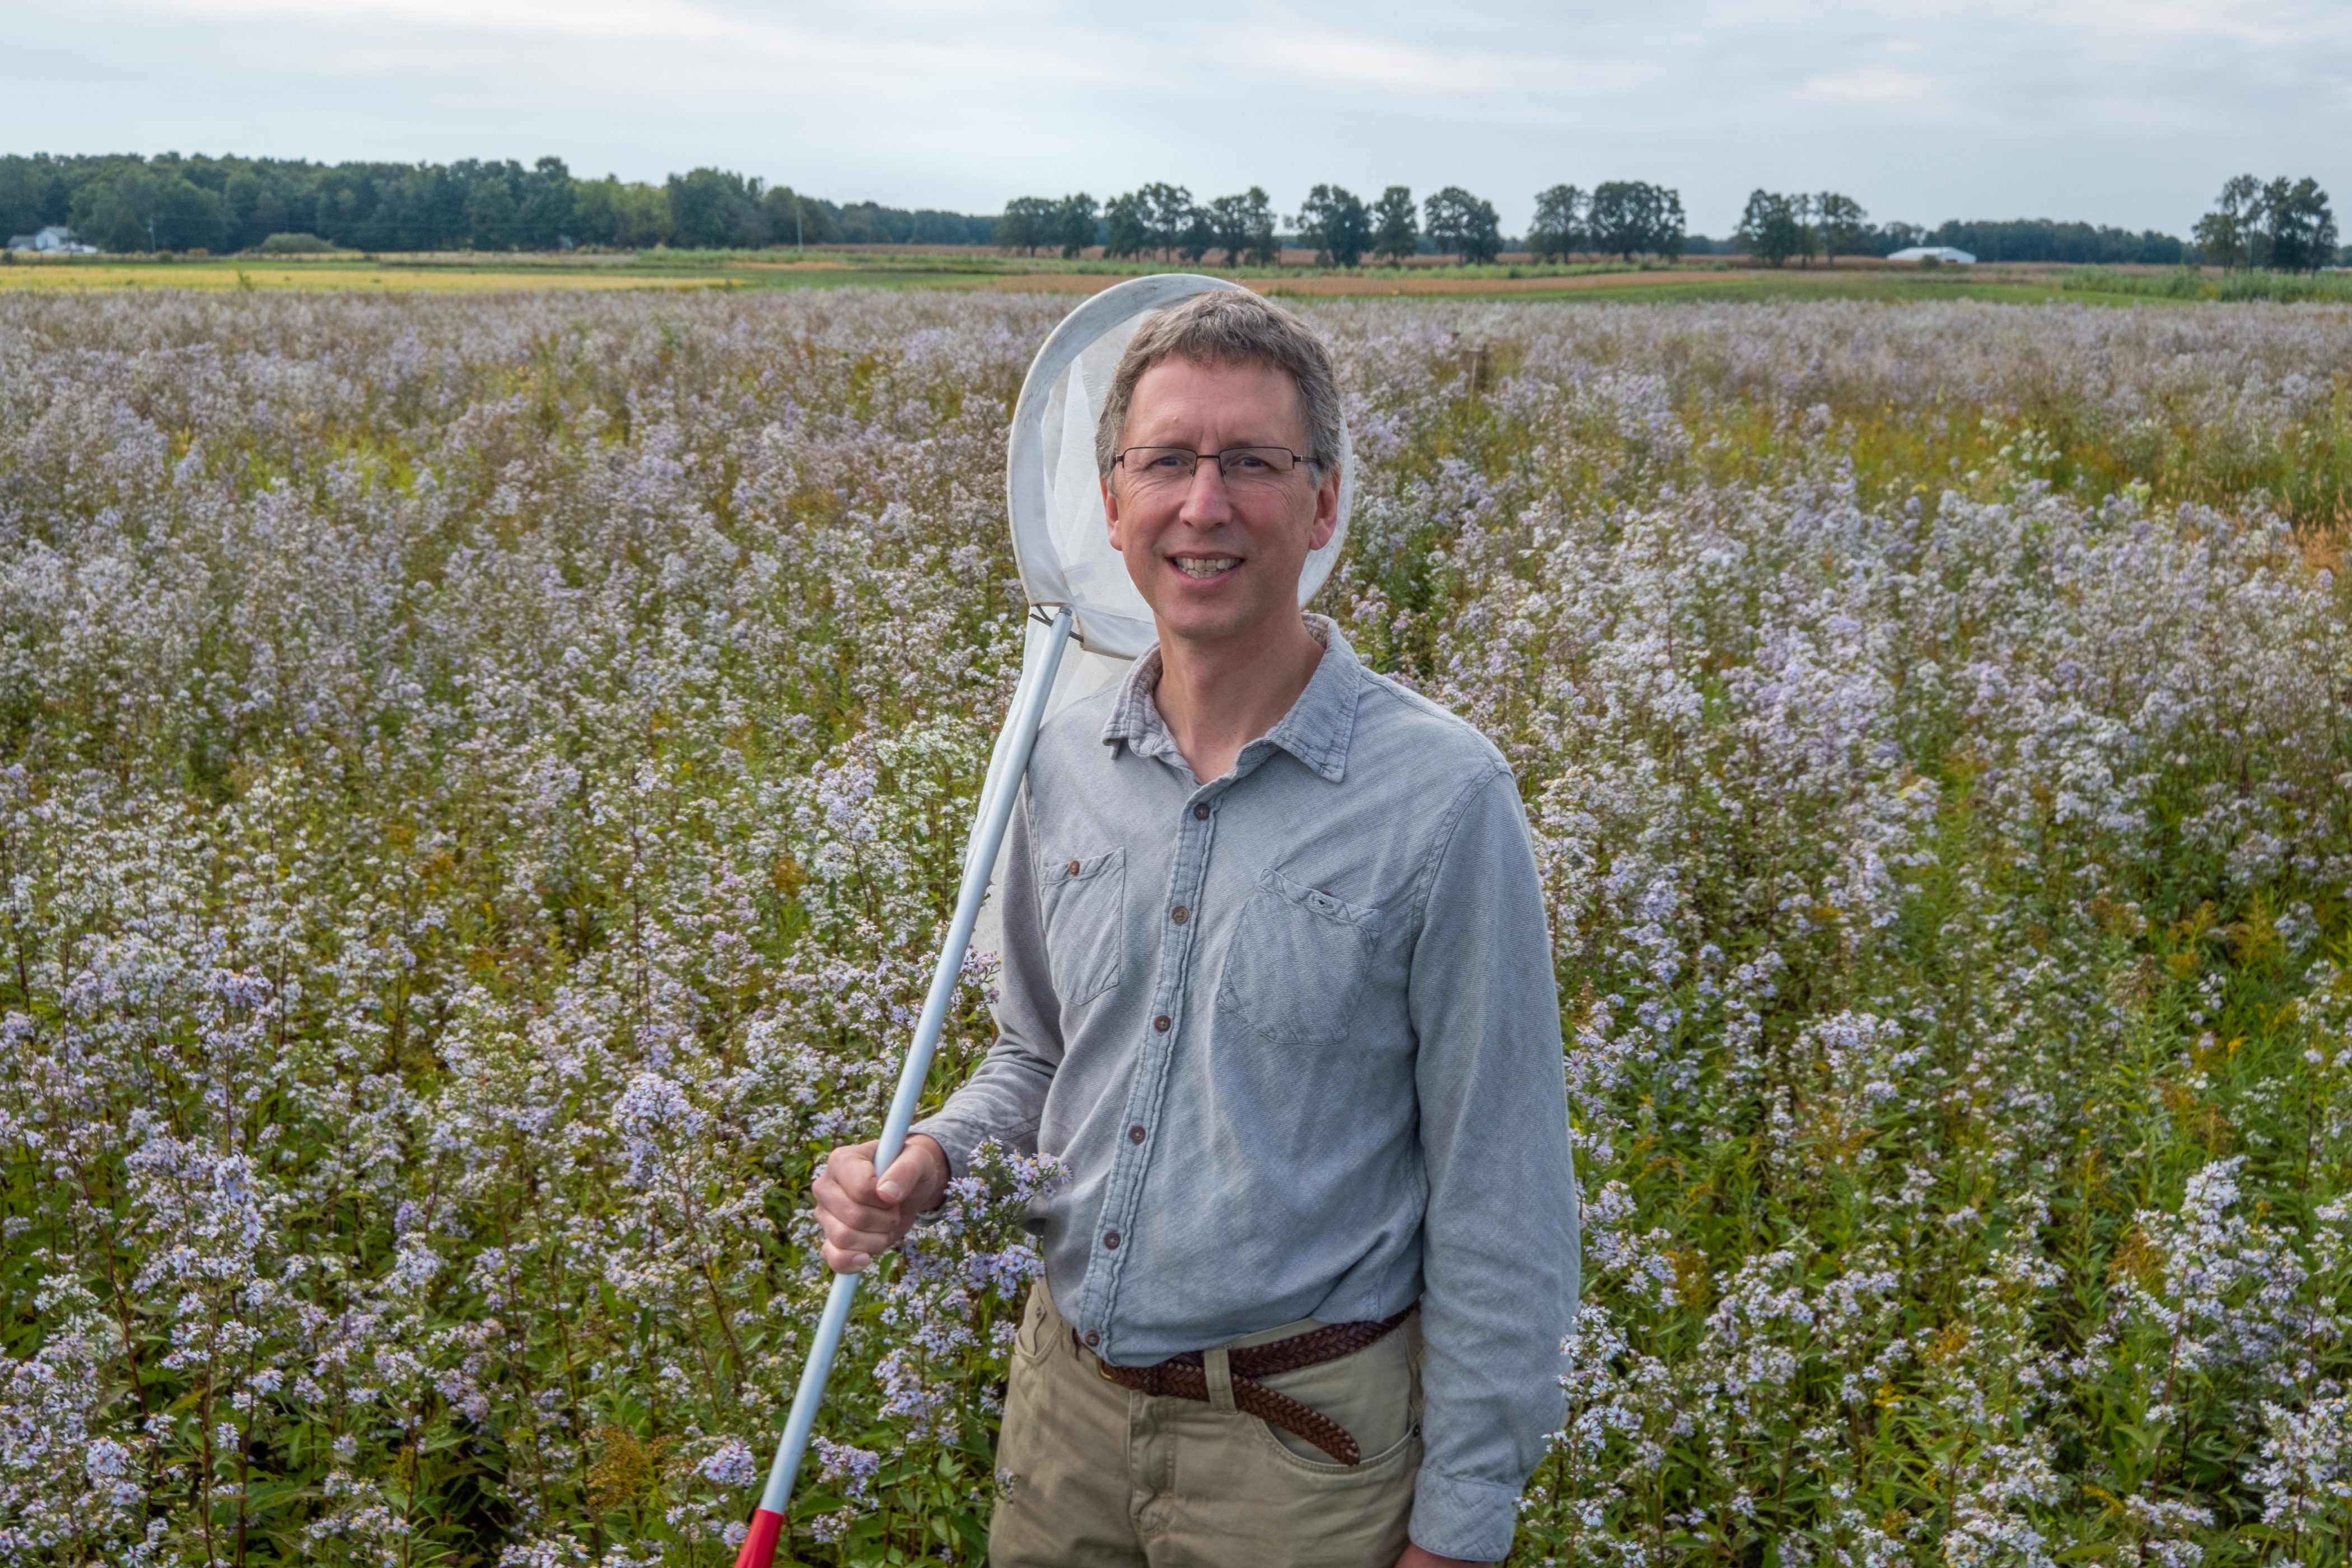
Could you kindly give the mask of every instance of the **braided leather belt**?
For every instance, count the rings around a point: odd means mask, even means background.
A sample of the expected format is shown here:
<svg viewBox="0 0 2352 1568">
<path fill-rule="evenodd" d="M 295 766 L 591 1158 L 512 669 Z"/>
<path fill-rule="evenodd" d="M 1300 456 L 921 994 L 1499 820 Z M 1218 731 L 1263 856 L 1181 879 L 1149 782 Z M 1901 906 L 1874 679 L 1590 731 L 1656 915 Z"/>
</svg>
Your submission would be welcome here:
<svg viewBox="0 0 2352 1568">
<path fill-rule="evenodd" d="M 1279 1341 L 1228 1351 L 1234 1406 L 1306 1440 L 1344 1465 L 1356 1466 L 1362 1459 L 1357 1442 L 1341 1426 L 1300 1402 L 1258 1383 L 1257 1379 L 1336 1361 L 1374 1344 L 1402 1323 L 1411 1311 L 1409 1308 L 1384 1320 L 1354 1321 L 1325 1326 Z M 1097 1360 L 1100 1373 L 1107 1380 L 1146 1394 L 1211 1402 L 1203 1352 L 1192 1351 L 1146 1367 L 1122 1367 Z"/>
</svg>

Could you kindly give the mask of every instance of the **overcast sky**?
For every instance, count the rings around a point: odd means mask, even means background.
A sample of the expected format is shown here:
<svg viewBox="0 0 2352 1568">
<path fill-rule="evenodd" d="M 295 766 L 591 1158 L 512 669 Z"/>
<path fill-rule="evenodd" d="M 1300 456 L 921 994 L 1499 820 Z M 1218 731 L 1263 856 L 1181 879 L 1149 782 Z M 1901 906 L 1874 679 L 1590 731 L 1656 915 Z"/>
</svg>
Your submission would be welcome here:
<svg viewBox="0 0 2352 1568">
<path fill-rule="evenodd" d="M 2050 216 L 2185 233 L 2230 174 L 2315 174 L 2342 205 L 2352 198 L 2352 5 L 2339 0 L 1601 0 L 1576 5 L 1510 0 L 1206 3 L 1132 6 L 1053 0 L 889 0 L 816 5 L 782 0 L 0 0 L 0 152 L 179 151 L 336 160 L 563 156 L 576 174 L 652 180 L 701 163 L 730 168 L 835 199 L 992 213 L 1012 195 L 1112 192 L 1166 179 L 1205 197 L 1262 184 L 1285 213 L 1322 180 L 1370 195 L 1388 184 L 1465 186 L 1492 200 L 1516 233 L 1543 185 L 1643 178 L 1679 188 L 1694 232 L 1727 233 L 1750 188 L 1846 191 L 1879 220 Z"/>
</svg>

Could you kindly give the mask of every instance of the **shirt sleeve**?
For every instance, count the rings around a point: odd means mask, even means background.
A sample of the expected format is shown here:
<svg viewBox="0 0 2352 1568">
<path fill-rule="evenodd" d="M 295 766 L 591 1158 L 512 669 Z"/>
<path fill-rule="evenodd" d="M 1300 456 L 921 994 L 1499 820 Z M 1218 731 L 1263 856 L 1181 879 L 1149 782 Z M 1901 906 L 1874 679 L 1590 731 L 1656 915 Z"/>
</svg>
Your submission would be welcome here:
<svg viewBox="0 0 2352 1568">
<path fill-rule="evenodd" d="M 1537 867 L 1513 777 L 1500 768 L 1463 793 L 1432 877 L 1408 979 L 1408 1013 L 1417 1038 L 1416 1074 L 1421 1140 L 1429 1185 L 1423 1228 L 1424 1451 L 1411 1521 L 1411 1539 L 1438 1555 L 1497 1563 L 1509 1553 L 1520 1495 L 1566 1411 L 1558 1373 L 1579 1289 L 1578 1200 L 1570 1142 L 1556 978 Z"/>
<path fill-rule="evenodd" d="M 936 1113 L 908 1129 L 937 1140 L 955 1177 L 969 1173 L 974 1150 L 989 1137 L 1023 1154 L 1034 1154 L 1046 1095 L 1064 1056 L 1058 1003 L 1053 989 L 1038 907 L 1030 790 L 1024 781 L 998 864 L 995 896 L 1000 902 L 1003 933 L 997 1006 L 998 1037 L 980 1065 Z"/>
</svg>

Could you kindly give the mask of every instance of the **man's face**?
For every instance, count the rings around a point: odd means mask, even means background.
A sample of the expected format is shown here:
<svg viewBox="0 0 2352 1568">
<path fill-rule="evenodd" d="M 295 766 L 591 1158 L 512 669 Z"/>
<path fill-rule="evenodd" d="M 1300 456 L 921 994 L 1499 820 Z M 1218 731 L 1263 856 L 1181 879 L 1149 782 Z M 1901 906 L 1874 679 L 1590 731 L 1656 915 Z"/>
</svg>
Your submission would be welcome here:
<svg viewBox="0 0 2352 1568">
<path fill-rule="evenodd" d="M 1213 460 L 1202 460 L 1188 481 L 1144 483 L 1116 468 L 1104 491 L 1110 539 L 1158 621 L 1162 637 L 1209 646 L 1250 641 L 1298 614 L 1297 585 L 1307 556 L 1331 538 L 1338 520 L 1339 471 L 1333 461 L 1318 485 L 1304 462 L 1280 479 L 1226 479 Z M 1120 447 L 1177 447 L 1211 455 L 1235 447 L 1276 447 L 1329 460 L 1336 455 L 1311 453 L 1297 387 L 1286 371 L 1254 361 L 1212 366 L 1171 358 L 1149 369 L 1136 384 Z"/>
</svg>

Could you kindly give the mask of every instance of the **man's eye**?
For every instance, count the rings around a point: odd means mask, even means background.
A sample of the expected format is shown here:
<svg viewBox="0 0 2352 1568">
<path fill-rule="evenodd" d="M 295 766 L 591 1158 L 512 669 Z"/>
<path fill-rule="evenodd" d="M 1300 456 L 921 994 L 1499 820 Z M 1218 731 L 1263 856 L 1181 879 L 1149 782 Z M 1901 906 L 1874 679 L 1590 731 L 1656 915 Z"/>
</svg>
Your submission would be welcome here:
<svg viewBox="0 0 2352 1568">
<path fill-rule="evenodd" d="M 1236 453 L 1227 460 L 1227 467 L 1231 469 L 1254 472 L 1263 470 L 1269 466 L 1262 456 L 1252 452 Z"/>
<path fill-rule="evenodd" d="M 1148 466 L 1153 468 L 1171 471 L 1190 467 L 1189 454 L 1178 452 L 1166 452 L 1155 456 Z"/>
</svg>

